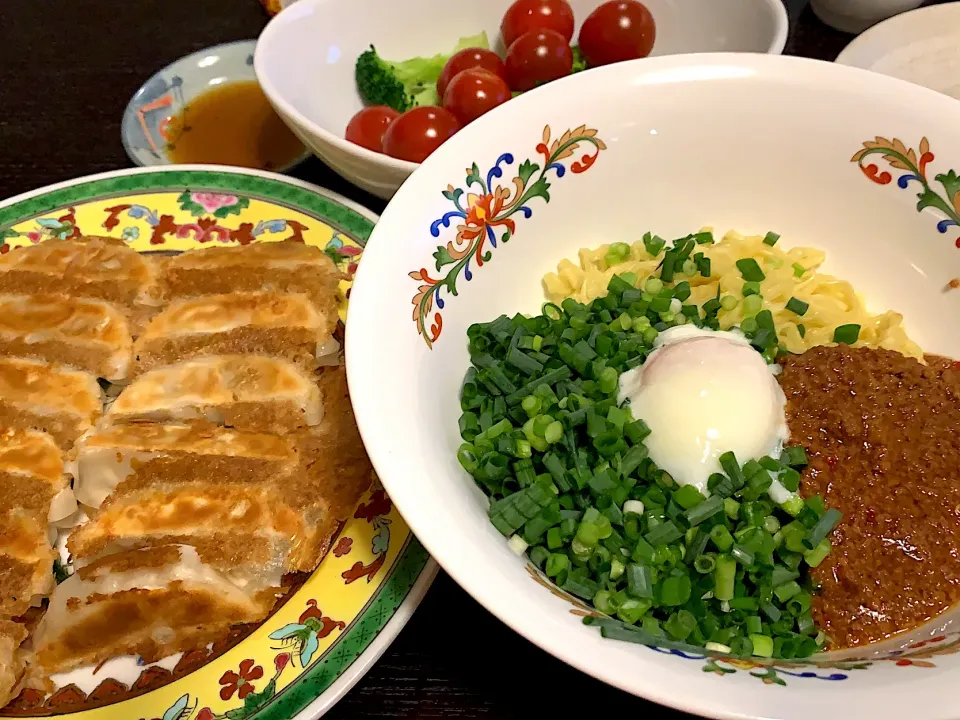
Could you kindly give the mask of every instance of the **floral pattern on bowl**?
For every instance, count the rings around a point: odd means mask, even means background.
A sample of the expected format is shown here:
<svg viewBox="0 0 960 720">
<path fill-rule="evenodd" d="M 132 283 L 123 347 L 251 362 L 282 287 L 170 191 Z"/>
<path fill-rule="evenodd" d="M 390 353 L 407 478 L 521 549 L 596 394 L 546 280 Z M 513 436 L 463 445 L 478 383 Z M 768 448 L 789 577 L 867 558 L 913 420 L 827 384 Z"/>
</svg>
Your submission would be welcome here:
<svg viewBox="0 0 960 720">
<path fill-rule="evenodd" d="M 454 580 L 486 608 L 533 643 L 572 666 L 627 692 L 694 714 L 717 717 L 843 720 L 851 713 L 876 720 L 948 720 L 956 715 L 956 688 L 950 679 L 960 667 L 960 610 L 952 610 L 930 624 L 876 646 L 826 654 L 801 663 L 767 663 L 710 654 L 695 648 L 654 649 L 606 639 L 582 621 L 592 608 L 571 603 L 553 588 L 531 580 L 526 559 L 517 557 L 489 523 L 489 503 L 457 461 L 460 390 L 469 361 L 468 328 L 506 314 L 537 313 L 544 300 L 541 278 L 580 250 L 614 242 L 637 242 L 646 230 L 674 239 L 704 226 L 753 234 L 777 232 L 786 247 L 815 247 L 827 253 L 825 272 L 849 280 L 871 306 L 901 313 L 909 333 L 926 351 L 960 359 L 960 336 L 953 332 L 960 293 L 943 291 L 960 272 L 955 240 L 958 185 L 949 170 L 960 154 L 955 101 L 911 84 L 839 65 L 756 55 L 717 54 L 653 58 L 596 69 L 522 96 L 467 126 L 430 157 L 399 191 L 376 227 L 353 289 L 347 360 L 355 409 L 367 448 L 387 490 L 413 529 Z M 506 152 L 521 161 L 524 147 L 544 128 L 577 128 L 601 128 L 605 149 L 588 172 L 558 181 L 551 170 L 550 203 L 529 203 L 532 215 L 502 218 L 508 199 L 498 209 L 496 189 L 520 169 L 490 181 L 480 171 L 495 167 Z M 930 139 L 912 148 L 898 138 Z M 489 224 L 489 218 L 514 220 L 515 226 Z M 829 113 L 832 123 L 807 123 Z"/>
</svg>

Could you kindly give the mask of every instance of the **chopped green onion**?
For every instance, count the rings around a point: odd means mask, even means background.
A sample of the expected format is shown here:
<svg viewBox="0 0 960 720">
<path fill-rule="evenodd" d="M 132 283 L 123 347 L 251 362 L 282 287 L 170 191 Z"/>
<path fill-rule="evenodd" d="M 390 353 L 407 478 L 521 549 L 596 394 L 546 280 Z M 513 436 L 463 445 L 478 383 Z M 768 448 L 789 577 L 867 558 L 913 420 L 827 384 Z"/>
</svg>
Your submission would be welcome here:
<svg viewBox="0 0 960 720">
<path fill-rule="evenodd" d="M 703 574 L 708 574 L 714 572 L 716 565 L 716 555 L 704 553 L 698 556 L 694 562 L 694 567 L 697 572 Z"/>
<path fill-rule="evenodd" d="M 570 567 L 570 560 L 568 556 L 561 554 L 553 553 L 547 558 L 545 572 L 547 576 L 553 578 Z"/>
<path fill-rule="evenodd" d="M 654 589 L 651 569 L 649 566 L 641 564 L 631 564 L 626 567 L 627 585 L 627 591 L 629 595 L 638 598 L 645 598 L 650 599 L 654 598 Z"/>
<path fill-rule="evenodd" d="M 638 500 L 629 500 L 624 503 L 623 508 L 623 513 L 632 513 L 638 515 L 642 515 L 645 509 L 642 501 Z"/>
<path fill-rule="evenodd" d="M 702 252 L 694 253 L 693 259 L 697 269 L 703 277 L 708 278 L 711 276 L 711 261 L 709 257 L 705 256 Z"/>
<path fill-rule="evenodd" d="M 792 267 L 794 276 L 797 278 L 801 278 L 806 271 L 801 265 L 797 263 L 793 263 Z"/>
<path fill-rule="evenodd" d="M 753 646 L 753 655 L 759 657 L 769 658 L 773 656 L 774 641 L 771 637 L 759 634 L 750 634 L 748 637 Z"/>
<path fill-rule="evenodd" d="M 791 581 L 775 588 L 774 593 L 781 602 L 785 603 L 795 596 L 802 592 L 799 584 L 795 581 Z"/>
<path fill-rule="evenodd" d="M 759 282 L 765 280 L 765 276 L 755 259 L 751 258 L 744 258 L 736 261 L 736 265 L 745 281 L 752 282 Z"/>
<path fill-rule="evenodd" d="M 542 406 L 542 401 L 537 397 L 531 395 L 524 398 L 521 403 L 521 406 L 524 412 L 531 418 L 538 414 Z"/>
<path fill-rule="evenodd" d="M 842 517 L 840 511 L 835 508 L 830 508 L 817 522 L 815 526 L 810 530 L 803 543 L 807 550 L 812 550 L 819 545 L 820 542 L 825 539 Z"/>
<path fill-rule="evenodd" d="M 660 331 L 686 322 L 719 330 L 718 311 L 740 309 L 741 297 L 718 293 L 698 304 L 689 300 L 696 294 L 684 274 L 695 268 L 709 276 L 709 259 L 697 249 L 697 234 L 677 239 L 664 255 L 657 277 L 640 279 L 628 272 L 611 277 L 606 295 L 585 304 L 569 298 L 556 305 L 545 305 L 541 317 L 501 316 L 490 322 L 471 325 L 467 332 L 471 365 L 461 386 L 458 460 L 490 498 L 490 519 L 494 526 L 559 586 L 612 618 L 596 622 L 604 636 L 651 643 L 678 642 L 729 649 L 732 654 L 772 653 L 775 658 L 803 658 L 824 648 L 811 616 L 807 569 L 823 562 L 831 549 L 828 536 L 837 513 L 829 513 L 819 496 L 805 501 L 799 496 L 800 471 L 808 459 L 801 448 L 786 448 L 779 458 L 761 457 L 741 465 L 731 452 L 721 457 L 721 472 L 711 474 L 704 489 L 685 484 L 654 464 L 645 445 L 651 428 L 618 403 L 619 375 L 644 363 Z M 758 279 L 744 277 L 743 331 L 768 363 L 785 350 L 779 343 L 771 310 L 764 310 Z M 629 256 L 638 246 L 608 245 L 609 261 Z M 763 258 L 761 267 L 777 267 L 776 259 Z"/>
<path fill-rule="evenodd" d="M 808 462 L 808 458 L 803 447 L 799 446 L 789 446 L 784 448 L 780 459 L 782 463 L 793 468 L 802 468 L 807 466 Z"/>
<path fill-rule="evenodd" d="M 512 551 L 518 555 L 523 555 L 529 546 L 522 536 L 516 535 L 512 535 L 508 541 L 508 545 Z"/>
<path fill-rule="evenodd" d="M 666 244 L 665 240 L 648 232 L 644 235 L 643 240 L 646 251 L 653 257 L 659 256 Z"/>
<path fill-rule="evenodd" d="M 705 498 L 695 485 L 687 485 L 678 489 L 673 495 L 673 501 L 685 510 L 689 510 L 704 502 Z"/>
<path fill-rule="evenodd" d="M 734 539 L 729 530 L 724 525 L 715 525 L 710 532 L 710 538 L 719 551 L 726 552 L 730 550 L 734 543 Z"/>
<path fill-rule="evenodd" d="M 664 579 L 661 585 L 660 594 L 662 604 L 668 606 L 680 606 L 685 604 L 690 598 L 692 586 L 691 581 L 688 575 L 684 574 L 679 576 L 671 576 Z"/>
<path fill-rule="evenodd" d="M 765 245 L 771 246 L 775 246 L 779 239 L 780 239 L 780 235 L 773 232 L 768 232 L 765 236 L 763 241 Z"/>
<path fill-rule="evenodd" d="M 820 541 L 816 547 L 804 554 L 804 559 L 808 566 L 812 568 L 818 567 L 826 558 L 832 549 L 832 543 L 826 538 Z"/>
<path fill-rule="evenodd" d="M 807 311 L 809 307 L 809 304 L 803 301 L 799 300 L 795 297 L 791 297 L 786 304 L 785 308 L 799 316 L 803 316 Z"/>
<path fill-rule="evenodd" d="M 756 295 L 760 295 L 761 291 L 761 287 L 759 282 L 745 282 L 743 286 L 742 293 L 744 297 L 752 296 Z"/>
<path fill-rule="evenodd" d="M 848 324 L 837 327 L 834 332 L 833 343 L 852 345 L 856 343 L 859 337 L 861 326 L 857 324 Z"/>
<path fill-rule="evenodd" d="M 644 286 L 644 291 L 654 296 L 660 293 L 664 286 L 661 280 L 650 276 L 647 280 Z"/>
<path fill-rule="evenodd" d="M 679 530 L 672 521 L 667 521 L 657 526 L 648 532 L 645 537 L 646 541 L 651 545 L 655 547 L 668 544 L 678 539 L 683 536 L 683 532 Z"/>
<path fill-rule="evenodd" d="M 734 589 L 737 567 L 736 561 L 731 557 L 727 555 L 719 555 L 716 561 L 716 568 L 714 574 L 714 596 L 717 600 L 726 601 L 733 599 L 734 595 Z"/>
<path fill-rule="evenodd" d="M 630 254 L 630 247 L 627 243 L 617 242 L 610 245 L 605 256 L 605 261 L 608 267 L 619 264 L 628 258 Z"/>
<path fill-rule="evenodd" d="M 798 324 L 797 327 L 798 332 L 802 340 L 804 338 L 806 333 L 806 329 L 804 325 L 802 324 Z"/>
<path fill-rule="evenodd" d="M 730 646 L 719 643 L 713 642 L 705 642 L 704 649 L 708 651 L 713 652 L 728 654 L 731 652 Z"/>
<path fill-rule="evenodd" d="M 544 432 L 544 438 L 547 443 L 552 444 L 559 442 L 562 437 L 564 432 L 564 428 L 561 422 L 557 421 L 554 421 L 547 426 Z"/>
<path fill-rule="evenodd" d="M 761 310 L 763 305 L 763 297 L 757 294 L 745 296 L 742 302 L 743 312 L 747 319 L 758 314 Z"/>
<path fill-rule="evenodd" d="M 716 495 L 712 495 L 711 497 L 698 503 L 691 508 L 687 508 L 686 517 L 689 524 L 693 527 L 724 512 L 724 500 Z M 674 493 L 674 500 L 683 506 L 676 498 L 677 493 Z"/>
<path fill-rule="evenodd" d="M 556 550 L 562 547 L 563 541 L 561 531 L 559 527 L 552 527 L 547 531 L 546 540 L 547 547 L 551 550 Z"/>
</svg>

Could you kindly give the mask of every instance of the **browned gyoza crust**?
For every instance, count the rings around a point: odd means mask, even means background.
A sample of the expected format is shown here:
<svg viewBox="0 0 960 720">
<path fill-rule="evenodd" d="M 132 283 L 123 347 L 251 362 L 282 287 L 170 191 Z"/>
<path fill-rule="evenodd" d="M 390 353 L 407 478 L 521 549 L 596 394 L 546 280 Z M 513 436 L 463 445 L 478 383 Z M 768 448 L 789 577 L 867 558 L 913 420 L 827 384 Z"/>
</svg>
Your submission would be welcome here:
<svg viewBox="0 0 960 720">
<path fill-rule="evenodd" d="M 29 608 L 34 597 L 46 594 L 52 584 L 52 567 L 55 554 L 48 544 L 46 518 L 39 518 L 16 509 L 4 509 L 0 514 L 0 618 L 20 615 Z"/>
<path fill-rule="evenodd" d="M 913 628 L 960 601 L 960 373 L 957 363 L 928 357 L 928 366 L 889 350 L 840 347 L 818 347 L 784 360 L 780 381 L 786 395 L 790 442 L 804 446 L 811 461 L 800 488 L 805 496 L 820 494 L 828 506 L 837 508 L 844 516 L 832 535 L 833 551 L 811 575 L 821 588 L 813 602 L 814 618 L 836 647 L 859 646 Z"/>
<path fill-rule="evenodd" d="M 52 498 L 67 485 L 63 473 L 63 460 L 62 455 L 53 438 L 45 433 L 32 430 L 11 430 L 0 434 L 0 488 L 2 492 L 4 507 L 17 509 L 43 519 L 47 517 Z"/>
<path fill-rule="evenodd" d="M 24 659 L 19 647 L 26 637 L 26 628 L 19 623 L 4 619 L 0 619 L 0 707 L 5 706 L 14 696 L 22 675 L 24 667 Z"/>
<path fill-rule="evenodd" d="M 267 290 L 291 293 L 304 293 L 320 308 L 326 312 L 337 307 L 337 288 L 341 275 L 332 261 L 319 248 L 292 241 L 259 243 L 241 247 L 207 248 L 164 259 L 162 264 L 161 285 L 164 295 L 168 300 L 205 295 Z"/>
<path fill-rule="evenodd" d="M 94 298 L 116 303 L 132 310 L 154 293 L 155 275 L 152 265 L 139 253 L 125 245 L 122 240 L 96 237 L 85 237 L 72 240 L 54 241 L 17 248 L 0 257 L 0 286 L 5 293 L 26 294 L 44 293 L 61 294 L 79 298 Z"/>
<path fill-rule="evenodd" d="M 323 422 L 298 436 L 299 449 L 305 465 L 305 473 L 298 476 L 299 482 L 286 485 L 284 491 L 291 502 L 297 501 L 306 507 L 324 508 L 328 522 L 318 524 L 318 530 L 298 545 L 293 564 L 298 569 L 308 571 L 315 567 L 329 549 L 329 545 L 339 525 L 336 520 L 345 520 L 370 484 L 373 476 L 373 470 L 361 440 L 348 394 L 345 369 L 341 366 L 324 369 L 319 375 L 318 381 L 326 408 Z"/>
<path fill-rule="evenodd" d="M 0 358 L 0 427 L 16 429 L 35 429 L 48 432 L 62 448 L 66 449 L 101 416 L 102 408 L 101 391 L 94 377 L 88 374 L 29 360 Z"/>
<path fill-rule="evenodd" d="M 173 364 L 182 360 L 213 355 L 265 355 L 289 359 L 308 371 L 315 368 L 318 345 L 327 341 L 335 328 L 338 317 L 334 309 L 324 312 L 317 308 L 306 295 L 268 291 L 240 292 L 173 300 L 166 309 L 154 318 L 139 339 L 135 349 L 137 374 L 161 365 Z"/>
<path fill-rule="evenodd" d="M 322 399 L 310 375 L 286 360 L 258 355 L 226 355 L 199 358 L 156 369 L 139 376 L 121 393 L 108 412 L 107 420 L 114 423 L 146 421 L 175 421 L 179 416 L 217 418 L 219 423 L 242 431 L 283 433 L 318 424 L 322 412 Z"/>
<path fill-rule="evenodd" d="M 204 562 L 227 573 L 236 568 L 264 566 L 270 562 L 283 569 L 292 538 L 302 533 L 302 521 L 294 509 L 272 500 L 270 488 L 239 486 L 210 479 L 203 482 L 152 488 L 115 495 L 108 499 L 92 519 L 73 531 L 68 542 L 69 551 L 82 564 L 119 548 L 182 544 L 193 546 Z"/>
<path fill-rule="evenodd" d="M 130 369 L 132 353 L 132 339 L 127 319 L 118 307 L 102 301 L 51 295 L 16 295 L 0 294 L 0 356 L 7 356 L 31 358 L 83 370 L 113 381 L 123 381 Z"/>
<path fill-rule="evenodd" d="M 33 639 L 37 665 L 45 672 L 52 673 L 99 662 L 117 655 L 135 654 L 150 662 L 179 651 L 197 649 L 222 637 L 233 625 L 258 621 L 270 611 L 272 598 L 255 598 L 198 561 L 193 550 L 178 545 L 134 550 L 124 550 L 79 569 L 75 576 L 58 585 L 51 598 L 49 610 L 40 623 Z M 110 580 L 105 586 L 97 584 L 103 577 Z M 112 589 L 108 594 L 100 591 L 101 587 Z"/>
</svg>

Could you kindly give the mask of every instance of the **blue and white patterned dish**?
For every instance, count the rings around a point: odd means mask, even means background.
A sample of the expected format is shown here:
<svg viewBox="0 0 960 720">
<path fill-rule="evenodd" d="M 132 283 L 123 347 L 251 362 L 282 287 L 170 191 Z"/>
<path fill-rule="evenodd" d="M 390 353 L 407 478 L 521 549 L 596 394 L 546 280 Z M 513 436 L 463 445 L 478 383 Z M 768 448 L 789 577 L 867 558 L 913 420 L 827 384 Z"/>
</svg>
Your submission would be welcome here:
<svg viewBox="0 0 960 720">
<path fill-rule="evenodd" d="M 230 82 L 256 80 L 252 62 L 257 40 L 244 40 L 210 47 L 186 56 L 165 67 L 147 80 L 133 96 L 125 109 L 121 125 L 121 134 L 124 147 L 131 160 L 138 166 L 170 165 L 174 162 L 167 156 L 166 147 L 175 139 L 167 136 L 166 131 L 171 118 L 193 99 L 211 88 Z M 292 163 L 277 170 L 285 171 L 302 161 L 310 153 L 305 152 Z"/>
</svg>

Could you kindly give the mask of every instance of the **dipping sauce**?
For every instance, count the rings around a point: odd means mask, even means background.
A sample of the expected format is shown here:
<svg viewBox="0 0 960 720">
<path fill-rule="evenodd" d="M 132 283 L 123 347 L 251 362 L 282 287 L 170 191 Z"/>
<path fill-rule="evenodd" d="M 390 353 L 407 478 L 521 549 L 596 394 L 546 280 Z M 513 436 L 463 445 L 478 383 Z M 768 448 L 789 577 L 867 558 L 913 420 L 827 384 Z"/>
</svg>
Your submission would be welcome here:
<svg viewBox="0 0 960 720">
<path fill-rule="evenodd" d="M 224 84 L 207 91 L 192 100 L 170 119 L 165 131 L 168 158 L 175 163 L 222 164 L 269 170 L 283 168 L 289 165 L 303 153 L 303 145 L 274 111 L 255 80 Z"/>
<path fill-rule="evenodd" d="M 864 645 L 919 626 L 960 601 L 960 368 L 949 360 L 927 356 L 928 366 L 886 349 L 820 347 L 784 359 L 780 381 L 787 399 L 787 419 L 792 443 L 804 446 L 810 461 L 800 486 L 803 496 L 821 494 L 827 506 L 838 509 L 844 517 L 832 534 L 833 552 L 810 574 L 821 590 L 813 598 L 813 618 L 837 648 Z"/>
</svg>

